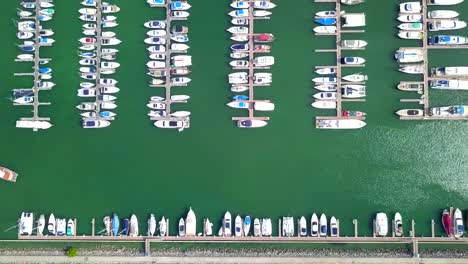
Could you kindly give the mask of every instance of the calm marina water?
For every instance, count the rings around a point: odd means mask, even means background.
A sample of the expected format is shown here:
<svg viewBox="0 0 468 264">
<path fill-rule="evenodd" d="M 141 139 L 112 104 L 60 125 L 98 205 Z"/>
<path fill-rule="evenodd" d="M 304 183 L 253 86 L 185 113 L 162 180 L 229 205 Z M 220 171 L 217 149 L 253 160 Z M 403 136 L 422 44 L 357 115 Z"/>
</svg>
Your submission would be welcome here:
<svg viewBox="0 0 468 264">
<path fill-rule="evenodd" d="M 420 43 L 396 39 L 397 1 L 368 0 L 366 4 L 345 10 L 367 13 L 366 33 L 343 36 L 348 39 L 364 39 L 370 43 L 367 50 L 345 54 L 366 57 L 367 63 L 363 72 L 369 75 L 367 103 L 346 103 L 346 109 L 368 112 L 367 127 L 356 131 L 320 131 L 313 127 L 313 116 L 334 113 L 312 109 L 309 105 L 313 94 L 311 79 L 315 65 L 333 65 L 335 55 L 315 53 L 315 48 L 331 48 L 334 44 L 334 37 L 313 37 L 313 13 L 334 7 L 328 4 L 316 4 L 309 0 L 278 1 L 271 20 L 256 22 L 256 32 L 273 32 L 278 40 L 272 45 L 277 64 L 271 70 L 274 79 L 273 86 L 256 90 L 256 98 L 270 100 L 276 104 L 276 111 L 269 114 L 271 121 L 267 128 L 254 130 L 239 130 L 230 119 L 237 113 L 225 106 L 231 94 L 227 85 L 229 37 L 225 30 L 229 25 L 229 1 L 191 1 L 191 16 L 186 23 L 190 28 L 190 53 L 193 57 L 192 83 L 180 92 L 191 95 L 190 103 L 177 107 L 192 112 L 191 128 L 181 133 L 154 128 L 147 116 L 146 101 L 150 95 L 163 95 L 163 90 L 148 87 L 145 66 L 147 60 L 144 21 L 163 18 L 163 11 L 149 8 L 144 0 L 126 0 L 114 1 L 119 6 L 117 34 L 121 41 L 119 59 L 121 66 L 115 77 L 119 82 L 118 116 L 110 128 L 99 130 L 85 130 L 80 128 L 78 112 L 75 107 L 80 101 L 76 94 L 79 83 L 77 48 L 82 26 L 78 18 L 79 0 L 56 1 L 56 19 L 43 25 L 54 29 L 56 42 L 52 48 L 42 48 L 42 56 L 54 58 L 50 64 L 54 71 L 55 90 L 41 93 L 41 99 L 54 103 L 49 107 L 41 107 L 41 116 L 51 116 L 54 127 L 46 131 L 17 130 L 14 126 L 16 118 L 30 116 L 31 107 L 13 107 L 8 98 L 12 88 L 31 86 L 31 78 L 13 77 L 13 72 L 29 71 L 32 64 L 12 62 L 17 54 L 14 20 L 18 1 L 9 1 L 3 4 L 3 14 L 0 18 L 0 32 L 3 37 L 0 53 L 0 102 L 1 164 L 17 171 L 20 175 L 16 184 L 0 182 L 1 215 L 0 226 L 5 229 L 14 224 L 22 210 L 78 218 L 78 234 L 90 233 L 90 221 L 94 216 L 99 225 L 103 216 L 116 212 L 123 218 L 135 213 L 139 218 L 142 232 L 146 232 L 145 222 L 149 213 L 169 217 L 174 235 L 177 220 L 192 205 L 201 225 L 201 217 L 209 217 L 216 226 L 227 208 L 235 214 L 277 218 L 283 215 L 309 216 L 314 212 L 324 212 L 340 219 L 343 235 L 352 235 L 352 218 L 359 219 L 361 235 L 370 235 L 371 216 L 380 210 L 391 214 L 400 210 L 406 223 L 415 218 L 417 234 L 430 235 L 430 218 L 438 219 L 441 208 L 451 206 L 465 208 L 468 201 L 468 122 L 400 122 L 393 113 L 400 108 L 418 106 L 399 102 L 399 98 L 412 98 L 416 95 L 396 91 L 395 85 L 401 80 L 415 80 L 419 78 L 398 73 L 393 54 L 399 46 L 414 46 Z M 467 52 L 462 50 L 430 51 L 431 66 L 466 65 Z M 468 102 L 468 92 L 430 92 L 433 105 Z M 468 20 L 468 5 L 467 1 L 457 7 L 462 19 Z M 15 238 L 15 230 L 0 234 L 0 238 Z M 456 33 L 463 35 L 466 29 Z"/>
</svg>

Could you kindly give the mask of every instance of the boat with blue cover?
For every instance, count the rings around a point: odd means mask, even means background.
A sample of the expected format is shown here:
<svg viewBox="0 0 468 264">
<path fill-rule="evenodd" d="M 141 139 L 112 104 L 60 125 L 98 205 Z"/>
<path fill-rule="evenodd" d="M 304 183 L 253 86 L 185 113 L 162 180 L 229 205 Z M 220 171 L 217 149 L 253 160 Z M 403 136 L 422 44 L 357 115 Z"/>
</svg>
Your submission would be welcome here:
<svg viewBox="0 0 468 264">
<path fill-rule="evenodd" d="M 129 232 L 129 219 L 127 218 L 126 217 L 123 221 L 122 232 L 121 230 L 122 235 L 128 236 Z"/>
<path fill-rule="evenodd" d="M 26 96 L 32 96 L 34 93 L 35 92 L 31 89 L 19 89 L 21 90 L 17 90 L 13 91 L 13 96 L 15 99 L 20 98 Z"/>
<path fill-rule="evenodd" d="M 147 0 L 147 3 L 152 7 L 161 7 L 165 5 L 166 4 L 166 0 Z"/>
<path fill-rule="evenodd" d="M 466 44 L 468 43 L 468 39 L 467 38 L 462 36 L 446 35 L 438 35 L 434 36 L 430 36 L 428 39 L 428 44 L 431 45 L 461 45 Z"/>
<path fill-rule="evenodd" d="M 187 10 L 191 8 L 191 5 L 189 4 L 185 1 L 173 1 L 175 2 L 171 2 L 170 8 L 172 9 L 170 10 Z"/>
<path fill-rule="evenodd" d="M 315 18 L 315 22 L 319 24 L 327 26 L 331 25 L 335 25 L 337 21 L 336 22 L 336 18 L 326 17 L 321 17 L 316 19 Z"/>
<path fill-rule="evenodd" d="M 257 128 L 266 126 L 268 124 L 266 121 L 260 120 L 240 120 L 238 121 L 237 122 L 237 127 L 242 128 Z"/>
<path fill-rule="evenodd" d="M 107 127 L 111 124 L 109 121 L 103 120 L 83 120 L 82 125 L 83 128 L 102 128 Z"/>
<path fill-rule="evenodd" d="M 244 95 L 234 95 L 233 98 L 233 100 L 248 100 L 248 96 Z"/>
<path fill-rule="evenodd" d="M 40 68 L 39 70 L 38 68 L 38 73 L 44 74 L 45 73 L 51 73 L 52 71 L 52 69 L 50 68 Z"/>
<path fill-rule="evenodd" d="M 112 234 L 113 236 L 117 236 L 119 232 L 120 221 L 117 214 L 115 213 L 113 214 L 112 223 Z"/>
<path fill-rule="evenodd" d="M 31 52 L 35 51 L 35 47 L 33 46 L 19 46 L 19 48 L 23 51 L 27 52 Z"/>
<path fill-rule="evenodd" d="M 249 103 L 244 102 L 232 101 L 233 102 L 229 102 L 227 105 L 232 108 L 248 109 L 249 107 Z"/>
</svg>

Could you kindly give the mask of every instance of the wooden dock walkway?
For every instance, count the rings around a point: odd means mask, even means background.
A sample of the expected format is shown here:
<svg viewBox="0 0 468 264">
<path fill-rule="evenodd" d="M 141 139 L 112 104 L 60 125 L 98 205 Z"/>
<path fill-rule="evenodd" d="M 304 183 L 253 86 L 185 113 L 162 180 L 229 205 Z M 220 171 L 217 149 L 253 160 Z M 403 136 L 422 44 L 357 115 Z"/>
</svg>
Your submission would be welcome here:
<svg viewBox="0 0 468 264">
<path fill-rule="evenodd" d="M 423 35 L 422 39 L 423 65 L 423 91 L 421 99 L 401 99 L 400 102 L 415 102 L 422 103 L 424 112 L 424 116 L 399 116 L 400 120 L 468 120 L 468 116 L 465 117 L 461 116 L 434 116 L 430 115 L 430 92 L 429 81 L 436 79 L 441 79 L 437 78 L 430 77 L 429 66 L 429 60 L 428 51 L 431 49 L 441 50 L 444 49 L 468 49 L 468 45 L 459 45 L 455 46 L 449 45 L 428 45 L 428 23 L 433 20 L 428 18 L 428 5 L 431 5 L 429 0 L 421 0 L 421 5 L 422 25 Z M 449 90 L 444 92 L 450 92 Z"/>
<path fill-rule="evenodd" d="M 164 53 L 165 55 L 165 70 L 166 74 L 165 79 L 165 83 L 161 85 L 155 85 L 151 87 L 161 87 L 165 89 L 165 106 L 166 116 L 158 117 L 150 117 L 150 120 L 156 121 L 160 120 L 175 121 L 188 121 L 190 117 L 177 117 L 171 116 L 172 110 L 171 108 L 173 103 L 177 103 L 180 101 L 175 101 L 171 100 L 172 90 L 173 87 L 187 86 L 186 84 L 182 85 L 173 85 L 171 81 L 171 77 L 173 77 L 170 73 L 172 68 L 171 65 L 171 58 L 172 54 L 177 53 L 184 53 L 186 52 L 173 51 L 171 48 L 172 39 L 170 38 L 173 36 L 171 30 L 173 20 L 174 21 L 184 21 L 188 18 L 179 17 L 175 17 L 171 16 L 171 7 L 172 0 L 168 0 L 164 6 L 166 10 L 165 15 L 166 16 L 164 21 L 166 24 L 166 35 L 162 38 L 164 38 L 166 42 L 165 46 L 166 48 Z"/>
<path fill-rule="evenodd" d="M 33 107 L 32 114 L 33 112 L 33 117 L 24 117 L 19 119 L 22 121 L 50 121 L 50 117 L 41 117 L 39 113 L 39 106 L 46 105 L 51 105 L 51 102 L 39 102 L 39 92 L 45 90 L 51 90 L 48 88 L 39 88 L 39 83 L 41 83 L 41 76 L 39 73 L 41 59 L 40 56 L 40 47 L 45 46 L 51 46 L 51 44 L 41 43 L 41 37 L 39 33 L 42 29 L 41 22 L 39 19 L 41 7 L 40 6 L 41 0 L 35 0 L 35 16 L 34 20 L 35 24 L 34 32 L 34 48 L 33 63 L 34 63 L 33 67 L 34 73 L 18 73 L 14 76 L 34 76 L 33 93 L 34 100 L 32 103 L 22 104 L 13 104 L 16 105 L 24 105 Z M 33 131 L 38 131 L 38 128 L 33 128 Z"/>
<path fill-rule="evenodd" d="M 96 16 L 97 20 L 96 35 L 96 44 L 95 42 L 96 50 L 96 78 L 95 82 L 96 92 L 96 117 L 93 118 L 97 120 L 101 119 L 99 115 L 101 111 L 101 101 L 98 99 L 102 96 L 100 91 L 103 86 L 100 84 L 101 76 L 101 68 L 102 46 L 102 22 L 101 24 L 102 18 L 102 0 L 96 0 L 96 7 L 97 11 Z"/>
<path fill-rule="evenodd" d="M 342 14 L 342 5 L 340 0 L 315 0 L 316 3 L 335 3 L 336 5 L 335 9 L 336 13 L 335 20 L 336 18 L 336 32 L 334 33 L 320 34 L 322 33 L 315 33 L 315 35 L 327 35 L 336 37 L 336 47 L 332 49 L 316 49 L 315 52 L 329 52 L 336 53 L 336 65 L 330 66 L 316 66 L 316 69 L 323 68 L 335 68 L 336 70 L 335 76 L 337 81 L 336 84 L 337 89 L 336 92 L 336 99 L 324 100 L 322 101 L 331 101 L 336 102 L 336 116 L 316 116 L 316 120 L 331 119 L 337 120 L 344 119 L 356 119 L 363 120 L 366 118 L 364 116 L 360 117 L 350 116 L 342 116 L 343 109 L 342 102 L 365 102 L 365 99 L 361 98 L 357 99 L 343 98 L 342 96 L 341 89 L 342 85 L 347 84 L 364 84 L 362 83 L 344 82 L 342 79 L 342 67 L 365 67 L 365 64 L 359 65 L 351 65 L 342 63 L 342 50 L 350 50 L 347 48 L 342 48 L 342 34 L 347 33 L 364 33 L 366 30 L 358 30 L 342 29 L 341 12 Z M 363 50 L 366 48 L 360 48 L 358 49 L 352 49 L 355 50 Z"/>
<path fill-rule="evenodd" d="M 249 53 L 248 59 L 249 63 L 248 70 L 248 100 L 243 100 L 245 101 L 237 100 L 240 102 L 244 102 L 249 105 L 248 112 L 248 117 L 232 117 L 232 121 L 253 120 L 260 120 L 267 121 L 271 119 L 266 116 L 255 116 L 254 104 L 257 102 L 271 102 L 268 100 L 255 100 L 255 88 L 259 86 L 270 86 L 268 85 L 262 85 L 254 84 L 254 71 L 256 68 L 253 64 L 254 60 L 254 56 L 256 52 L 254 49 L 255 44 L 254 39 L 255 34 L 254 31 L 254 24 L 255 20 L 260 19 L 269 19 L 269 17 L 256 17 L 253 15 L 254 11 L 254 4 L 255 0 L 249 0 L 249 14 L 248 19 L 249 25 L 248 40 L 249 49 L 248 53 Z"/>
</svg>

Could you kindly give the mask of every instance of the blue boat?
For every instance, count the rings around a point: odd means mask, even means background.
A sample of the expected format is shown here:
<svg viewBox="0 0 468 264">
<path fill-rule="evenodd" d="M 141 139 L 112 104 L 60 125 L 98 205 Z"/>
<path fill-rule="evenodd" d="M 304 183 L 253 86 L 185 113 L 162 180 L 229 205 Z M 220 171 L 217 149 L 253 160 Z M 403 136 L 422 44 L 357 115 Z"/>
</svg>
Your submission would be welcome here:
<svg viewBox="0 0 468 264">
<path fill-rule="evenodd" d="M 248 51 L 249 49 L 249 48 L 248 44 L 235 44 L 231 46 L 231 49 L 234 51 Z"/>
<path fill-rule="evenodd" d="M 80 53 L 80 55 L 78 56 L 85 58 L 92 58 L 96 57 L 96 54 L 94 53 L 88 52 L 86 53 Z"/>
<path fill-rule="evenodd" d="M 431 45 L 461 45 L 466 44 L 468 43 L 468 39 L 467 38 L 462 36 L 446 35 L 435 35 L 437 36 L 432 36 L 428 38 L 428 44 Z"/>
<path fill-rule="evenodd" d="M 26 96 L 32 96 L 34 95 L 34 91 L 31 89 L 22 89 L 24 90 L 19 90 L 13 91 L 13 97 L 16 99 Z"/>
<path fill-rule="evenodd" d="M 20 46 L 19 48 L 23 51 L 27 52 L 31 52 L 35 51 L 35 47 L 33 46 Z"/>
<path fill-rule="evenodd" d="M 52 69 L 47 67 L 48 68 L 42 68 L 38 69 L 38 73 L 44 74 L 45 73 L 51 73 L 52 71 Z"/>
<path fill-rule="evenodd" d="M 123 225 L 121 233 L 123 235 L 128 236 L 129 232 L 129 218 L 128 220 L 127 218 L 123 220 Z"/>
<path fill-rule="evenodd" d="M 119 228 L 120 222 L 117 214 L 115 213 L 113 214 L 112 225 L 112 232 L 113 236 L 117 236 L 119 232 Z"/>
<path fill-rule="evenodd" d="M 336 18 L 332 18 L 324 17 L 323 18 L 319 18 L 315 19 L 315 22 L 319 24 L 327 26 L 331 25 L 335 25 L 337 21 L 336 22 Z"/>
<path fill-rule="evenodd" d="M 233 95 L 233 100 L 248 100 L 248 96 L 244 95 L 235 95 L 234 97 Z"/>
<path fill-rule="evenodd" d="M 104 112 L 100 112 L 99 115 L 101 117 L 111 117 L 113 116 L 111 112 L 109 111 L 102 111 Z"/>
</svg>

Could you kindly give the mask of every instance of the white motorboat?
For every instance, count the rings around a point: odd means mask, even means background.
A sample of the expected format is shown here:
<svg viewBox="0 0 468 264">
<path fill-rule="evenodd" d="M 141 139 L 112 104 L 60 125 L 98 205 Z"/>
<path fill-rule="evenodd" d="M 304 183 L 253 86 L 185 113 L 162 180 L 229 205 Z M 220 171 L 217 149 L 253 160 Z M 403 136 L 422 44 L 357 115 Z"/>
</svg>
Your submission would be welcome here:
<svg viewBox="0 0 468 264">
<path fill-rule="evenodd" d="M 40 236 L 42 236 L 44 231 L 45 225 L 45 216 L 42 214 L 41 214 L 37 222 L 37 234 Z"/>
<path fill-rule="evenodd" d="M 230 84 L 244 84 L 248 83 L 248 73 L 246 72 L 236 72 L 228 75 L 228 79 Z"/>
<path fill-rule="evenodd" d="M 397 89 L 401 90 L 402 91 L 406 91 L 422 93 L 422 92 L 424 88 L 424 83 L 420 82 L 401 82 L 397 85 Z"/>
<path fill-rule="evenodd" d="M 114 22 L 118 19 L 117 18 L 116 16 L 106 15 L 107 16 L 102 16 L 101 19 L 103 22 Z"/>
<path fill-rule="evenodd" d="M 243 222 L 242 228 L 243 232 L 243 236 L 249 236 L 251 224 L 251 220 L 250 216 L 246 216 Z"/>
<path fill-rule="evenodd" d="M 241 42 L 245 42 L 249 40 L 249 36 L 246 34 L 233 34 L 233 35 L 230 39 L 234 41 Z"/>
<path fill-rule="evenodd" d="M 113 102 L 109 101 L 105 101 L 100 104 L 101 109 L 110 110 L 117 108 L 117 105 Z"/>
<path fill-rule="evenodd" d="M 454 236 L 455 238 L 459 238 L 463 236 L 464 232 L 464 226 L 462 213 L 460 209 L 458 208 L 456 208 L 453 216 L 454 220 L 453 219 L 454 226 L 453 230 Z"/>
<path fill-rule="evenodd" d="M 423 51 L 421 48 L 408 48 L 406 49 L 400 49 L 396 51 L 394 56 L 396 60 L 400 63 L 410 63 L 421 62 L 424 60 Z"/>
<path fill-rule="evenodd" d="M 228 28 L 227 31 L 232 34 L 248 34 L 249 32 L 249 28 L 245 26 L 235 26 Z"/>
<path fill-rule="evenodd" d="M 295 230 L 294 226 L 294 222 L 293 217 L 289 217 L 289 216 L 287 217 L 283 217 L 282 220 L 282 236 L 285 237 L 290 237 L 294 236 L 294 230 Z"/>
<path fill-rule="evenodd" d="M 145 23 L 144 24 L 145 27 L 151 29 L 165 29 L 167 25 L 166 24 L 164 21 L 154 20 L 152 20 Z"/>
<path fill-rule="evenodd" d="M 249 16 L 249 9 L 239 9 L 231 11 L 227 14 L 230 16 L 236 18 L 245 18 Z"/>
<path fill-rule="evenodd" d="M 305 217 L 303 215 L 300 219 L 299 224 L 299 235 L 302 236 L 307 236 L 308 232 L 307 231 L 307 222 Z"/>
<path fill-rule="evenodd" d="M 170 115 L 170 116 L 177 117 L 187 117 L 191 115 L 191 112 L 187 111 L 174 111 L 176 112 L 172 112 Z"/>
<path fill-rule="evenodd" d="M 170 9 L 173 10 L 187 10 L 191 8 L 191 5 L 189 4 L 185 1 L 174 1 L 170 3 Z"/>
<path fill-rule="evenodd" d="M 194 212 L 191 207 L 190 207 L 185 220 L 185 228 L 186 236 L 195 236 L 197 235 L 196 230 L 196 216 Z"/>
<path fill-rule="evenodd" d="M 459 16 L 459 13 L 455 11 L 451 10 L 435 10 L 433 11 L 429 11 L 428 14 L 428 18 L 431 19 L 450 19 L 455 18 Z"/>
<path fill-rule="evenodd" d="M 19 222 L 18 227 L 18 235 L 23 236 L 23 235 L 28 236 L 32 234 L 33 228 L 33 223 L 34 219 L 33 217 L 33 213 L 27 212 L 22 212 Z"/>
<path fill-rule="evenodd" d="M 463 36 L 449 35 L 437 35 L 433 36 L 428 37 L 428 44 L 431 45 L 464 45 L 468 43 L 468 38 Z"/>
<path fill-rule="evenodd" d="M 358 73 L 359 74 L 353 74 L 342 77 L 343 80 L 351 82 L 362 82 L 368 80 L 368 77 L 369 76 Z"/>
<path fill-rule="evenodd" d="M 268 102 L 263 102 L 259 101 L 254 103 L 254 110 L 259 111 L 272 111 L 276 108 L 275 107 L 274 103 Z"/>
<path fill-rule="evenodd" d="M 333 215 L 330 220 L 330 236 L 333 237 L 337 237 L 339 232 L 339 229 L 337 221 L 335 217 Z"/>
<path fill-rule="evenodd" d="M 163 216 L 159 222 L 159 232 L 161 237 L 165 237 L 167 234 L 167 222 L 164 216 Z"/>
<path fill-rule="evenodd" d="M 176 42 L 184 43 L 189 41 L 189 39 L 187 35 L 188 34 L 182 34 L 180 35 L 176 35 L 171 37 L 171 41 L 172 40 Z"/>
<path fill-rule="evenodd" d="M 16 121 L 16 127 L 19 128 L 24 128 L 41 129 L 48 129 L 52 127 L 52 126 L 53 125 L 46 121 L 31 121 L 20 120 Z"/>
<path fill-rule="evenodd" d="M 48 227 L 47 227 L 49 235 L 56 235 L 56 220 L 54 215 L 53 213 L 49 216 L 48 223 Z"/>
<path fill-rule="evenodd" d="M 337 15 L 336 11 L 332 10 L 328 11 L 321 11 L 316 13 L 315 16 L 318 17 L 336 17 Z"/>
<path fill-rule="evenodd" d="M 462 66 L 455 66 L 451 67 L 442 67 L 432 68 L 430 73 L 434 76 L 443 77 L 443 76 L 452 77 L 468 77 L 468 67 Z"/>
<path fill-rule="evenodd" d="M 148 68 L 153 69 L 160 69 L 165 68 L 166 64 L 164 61 L 149 61 L 146 65 Z"/>
<path fill-rule="evenodd" d="M 421 3 L 419 2 L 405 2 L 400 4 L 400 13 L 420 13 L 422 9 Z"/>
<path fill-rule="evenodd" d="M 401 109 L 396 112 L 397 115 L 402 116 L 422 116 L 424 115 L 424 111 L 421 109 Z"/>
<path fill-rule="evenodd" d="M 350 5 L 355 5 L 365 2 L 365 0 L 341 0 L 341 4 Z"/>
<path fill-rule="evenodd" d="M 423 73 L 425 69 L 423 64 L 413 64 L 409 65 L 400 65 L 399 71 L 410 74 L 421 74 Z"/>
<path fill-rule="evenodd" d="M 66 233 L 66 219 L 63 219 L 57 218 L 56 223 L 57 232 L 56 235 L 59 236 L 64 236 Z"/>
<path fill-rule="evenodd" d="M 82 8 L 78 10 L 79 13 L 83 15 L 96 15 L 97 13 L 97 9 L 93 8 Z"/>
<path fill-rule="evenodd" d="M 403 226 L 402 217 L 400 213 L 396 212 L 394 218 L 394 228 L 395 236 L 400 237 L 403 235 Z"/>
<path fill-rule="evenodd" d="M 115 69 L 121 66 L 120 65 L 120 64 L 116 62 L 101 62 L 101 68 L 104 69 Z"/>
<path fill-rule="evenodd" d="M 120 44 L 122 41 L 116 38 L 102 38 L 101 41 L 101 45 L 104 46 L 112 46 Z"/>
<path fill-rule="evenodd" d="M 187 101 L 190 97 L 191 96 L 185 95 L 171 95 L 171 101 L 176 102 L 183 102 Z"/>
<path fill-rule="evenodd" d="M 148 108 L 158 110 L 162 110 L 166 109 L 166 105 L 165 103 L 151 102 L 147 104 L 147 106 Z"/>
<path fill-rule="evenodd" d="M 342 40 L 341 42 L 341 46 L 342 48 L 351 49 L 361 49 L 367 46 L 367 41 L 356 39 L 350 39 L 346 40 Z"/>
<path fill-rule="evenodd" d="M 366 26 L 366 14 L 364 13 L 342 13 L 341 16 L 342 24 L 341 22 L 342 27 L 346 28 L 347 27 L 362 27 Z"/>
<path fill-rule="evenodd" d="M 106 78 L 102 78 L 99 80 L 99 84 L 105 86 L 112 86 L 118 83 L 118 81 L 114 79 Z"/>
<path fill-rule="evenodd" d="M 260 220 L 257 218 L 255 218 L 254 221 L 253 225 L 255 226 L 253 228 L 254 232 L 253 230 L 254 237 L 258 237 L 261 236 L 262 232 L 261 231 L 261 227 Z"/>
<path fill-rule="evenodd" d="M 166 52 L 166 48 L 165 45 L 162 45 L 161 44 L 157 45 L 149 46 L 147 49 L 149 53 L 150 51 L 150 54 L 157 53 L 159 54 L 162 53 Z"/>
<path fill-rule="evenodd" d="M 314 86 L 314 88 L 320 91 L 327 92 L 332 92 L 337 90 L 337 88 L 336 84 L 330 83 L 326 84 L 322 84 Z"/>
<path fill-rule="evenodd" d="M 149 111 L 147 115 L 151 117 L 163 117 L 167 116 L 167 112 L 164 110 L 153 110 Z"/>
<path fill-rule="evenodd" d="M 453 30 L 465 28 L 468 24 L 464 21 L 454 20 L 436 20 L 428 23 L 428 30 L 431 31 L 436 31 Z"/>
<path fill-rule="evenodd" d="M 111 123 L 109 121 L 105 120 L 97 120 L 91 119 L 93 120 L 83 120 L 82 123 L 82 127 L 85 128 L 102 128 L 110 126 Z"/>
<path fill-rule="evenodd" d="M 258 128 L 266 126 L 268 124 L 266 121 L 260 120 L 238 120 L 237 123 L 237 127 L 242 128 Z"/>
<path fill-rule="evenodd" d="M 319 109 L 336 109 L 336 102 L 334 101 L 325 101 L 319 100 L 314 102 L 310 105 L 312 106 Z"/>
<path fill-rule="evenodd" d="M 277 6 L 273 3 L 269 1 L 261 0 L 256 0 L 258 1 L 254 1 L 254 8 L 261 9 L 271 9 Z"/>
<path fill-rule="evenodd" d="M 34 55 L 32 54 L 21 54 L 17 56 L 18 61 L 19 60 L 26 61 L 30 61 L 34 59 Z"/>
<path fill-rule="evenodd" d="M 114 94 L 119 92 L 120 90 L 119 88 L 112 86 L 108 86 L 104 87 L 100 87 L 99 89 L 101 93 L 108 94 Z"/>
<path fill-rule="evenodd" d="M 168 120 L 159 120 L 154 123 L 155 126 L 159 128 L 177 129 L 180 132 L 189 127 L 190 124 L 188 116 L 187 118 L 186 116 L 185 120 L 176 121 Z"/>
<path fill-rule="evenodd" d="M 316 77 L 311 80 L 315 83 L 336 83 L 337 79 L 336 77 Z"/>
<path fill-rule="evenodd" d="M 337 95 L 337 93 L 335 92 L 321 92 L 313 95 L 315 99 L 324 100 L 322 99 L 329 100 L 335 100 Z"/>
<path fill-rule="evenodd" d="M 377 236 L 386 236 L 388 232 L 388 222 L 387 215 L 384 213 L 377 213 L 375 221 L 375 231 Z"/>
<path fill-rule="evenodd" d="M 154 45 L 154 44 L 158 44 L 162 45 L 166 44 L 166 40 L 164 38 L 156 37 L 151 37 L 147 38 L 143 41 L 147 44 Z"/>
<path fill-rule="evenodd" d="M 231 107 L 232 108 L 244 109 L 248 109 L 250 106 L 250 104 L 246 102 L 233 101 L 228 103 L 227 102 L 227 106 Z"/>
<path fill-rule="evenodd" d="M 419 31 L 399 31 L 398 36 L 403 39 L 422 39 L 423 37 L 423 32 Z"/>
<path fill-rule="evenodd" d="M 245 58 L 249 56 L 249 53 L 245 52 L 240 52 L 237 51 L 230 53 L 230 57 L 234 59 L 240 59 Z"/>
<path fill-rule="evenodd" d="M 239 237 L 243 235 L 242 228 L 243 223 L 242 219 L 238 214 L 235 219 L 234 230 L 234 235 L 237 237 Z"/>
<path fill-rule="evenodd" d="M 331 34 L 336 33 L 337 27 L 335 26 L 316 26 L 318 27 L 314 27 L 313 31 L 318 34 Z"/>
<path fill-rule="evenodd" d="M 416 22 L 414 23 L 403 23 L 399 25 L 398 26 L 399 29 L 407 31 L 416 31 L 421 32 L 423 28 L 422 27 L 422 23 Z"/>
<path fill-rule="evenodd" d="M 316 120 L 316 128 L 323 129 L 358 129 L 363 127 L 367 124 L 366 123 L 360 120 L 354 119 L 341 119 L 343 120 L 335 119 L 325 119 L 321 120 Z"/>
<path fill-rule="evenodd" d="M 400 22 L 421 22 L 422 20 L 422 15 L 418 14 L 412 14 L 408 15 L 402 15 L 397 18 Z"/>
<path fill-rule="evenodd" d="M 158 29 L 154 29 L 156 30 L 151 30 L 146 33 L 148 35 L 146 36 L 153 37 L 162 37 L 166 36 L 167 33 L 166 30 Z"/>
<path fill-rule="evenodd" d="M 441 6 L 452 5 L 456 5 L 461 3 L 465 0 L 429 0 L 428 3 L 430 5 L 437 5 Z"/>
<path fill-rule="evenodd" d="M 326 215 L 322 213 L 320 217 L 319 228 L 319 235 L 322 237 L 326 237 L 328 232 L 328 227 Z"/>
<path fill-rule="evenodd" d="M 172 17 L 177 18 L 185 18 L 189 17 L 190 13 L 186 11 L 173 11 L 170 13 Z"/>
<path fill-rule="evenodd" d="M 244 26 L 245 26 L 249 24 L 249 20 L 244 18 L 234 18 L 231 20 L 231 24 L 235 25 Z"/>
<path fill-rule="evenodd" d="M 264 10 L 254 10 L 253 12 L 253 16 L 256 17 L 264 17 L 268 16 L 272 14 L 272 12 Z"/>
<path fill-rule="evenodd" d="M 272 226 L 271 219 L 269 218 L 263 218 L 261 223 L 262 235 L 263 236 L 271 236 L 272 234 Z"/>
<path fill-rule="evenodd" d="M 175 78 L 171 78 L 171 84 L 174 85 L 183 85 L 188 84 L 191 80 L 190 78 L 186 77 L 173 77 Z"/>
<path fill-rule="evenodd" d="M 259 73 L 254 73 L 253 80 L 254 78 L 254 84 L 263 85 L 263 84 L 267 84 L 267 85 L 271 83 L 272 81 L 272 74 L 270 73 L 266 73 L 263 72 Z"/>
<path fill-rule="evenodd" d="M 438 80 L 430 81 L 429 86 L 434 89 L 447 90 L 468 90 L 468 80 L 454 79 L 445 79 L 443 80 Z"/>
<path fill-rule="evenodd" d="M 271 66 L 274 65 L 275 61 L 275 58 L 272 56 L 261 56 L 254 58 L 253 63 L 254 66 L 263 67 Z"/>
<path fill-rule="evenodd" d="M 464 117 L 468 116 L 468 106 L 462 105 L 457 105 L 453 106 L 435 107 L 430 108 L 428 113 L 432 116 L 439 116 L 452 117 L 456 117 L 460 116 Z"/>
<path fill-rule="evenodd" d="M 328 67 L 324 68 L 320 68 L 315 71 L 315 73 L 319 74 L 320 75 L 327 75 L 336 74 L 336 68 L 334 67 Z"/>
<path fill-rule="evenodd" d="M 312 237 L 318 237 L 319 233 L 319 223 L 317 215 L 314 213 L 313 212 L 311 219 L 311 233 L 310 233 Z"/>
<path fill-rule="evenodd" d="M 238 93 L 244 92 L 249 90 L 249 87 L 245 85 L 239 85 L 235 84 L 237 85 L 232 85 L 230 89 L 232 93 L 233 92 Z"/>
<path fill-rule="evenodd" d="M 343 64 L 354 65 L 361 65 L 365 63 L 365 59 L 360 57 L 343 57 L 342 60 Z"/>
<path fill-rule="evenodd" d="M 207 217 L 204 224 L 204 228 L 205 234 L 206 236 L 210 236 L 213 235 L 212 229 L 213 225 Z"/>
<path fill-rule="evenodd" d="M 137 217 L 133 214 L 132 214 L 130 219 L 129 226 L 129 236 L 134 237 L 138 236 L 139 234 L 139 230 Z"/>
<path fill-rule="evenodd" d="M 227 211 L 224 216 L 222 225 L 223 235 L 223 236 L 230 237 L 232 234 L 231 215 L 229 211 Z"/>
<path fill-rule="evenodd" d="M 366 95 L 366 93 L 365 86 L 361 85 L 343 85 L 341 89 L 342 97 L 343 98 L 358 98 L 365 97 Z"/>
<path fill-rule="evenodd" d="M 229 65 L 234 68 L 248 68 L 249 66 L 249 61 L 247 60 L 234 60 L 230 62 Z"/>
<path fill-rule="evenodd" d="M 165 0 L 147 0 L 147 2 L 150 6 L 151 7 L 164 7 L 167 3 L 167 1 Z"/>
<path fill-rule="evenodd" d="M 192 65 L 192 61 L 191 56 L 187 55 L 179 55 L 171 57 L 172 65 L 174 67 L 185 67 L 190 66 Z"/>
<path fill-rule="evenodd" d="M 233 8 L 240 9 L 246 9 L 250 7 L 250 5 L 249 1 L 234 1 L 229 5 Z"/>
<path fill-rule="evenodd" d="M 178 236 L 181 237 L 185 236 L 186 235 L 185 228 L 185 220 L 182 218 L 179 219 L 178 228 Z"/>
<path fill-rule="evenodd" d="M 28 104 L 32 104 L 30 103 L 34 102 L 34 96 L 22 96 L 22 97 L 14 99 L 13 102 L 16 104 L 22 104 L 20 105 Z"/>
<path fill-rule="evenodd" d="M 94 89 L 82 88 L 77 90 L 77 96 L 82 97 L 95 97 L 96 95 L 96 90 Z"/>
<path fill-rule="evenodd" d="M 176 43 L 172 43 L 170 47 L 172 49 L 170 50 L 177 51 L 187 51 L 190 47 L 189 45 Z"/>
<path fill-rule="evenodd" d="M 35 35 L 31 32 L 27 32 L 19 31 L 17 34 L 17 38 L 22 40 L 27 39 L 29 39 L 33 37 Z"/>
</svg>

